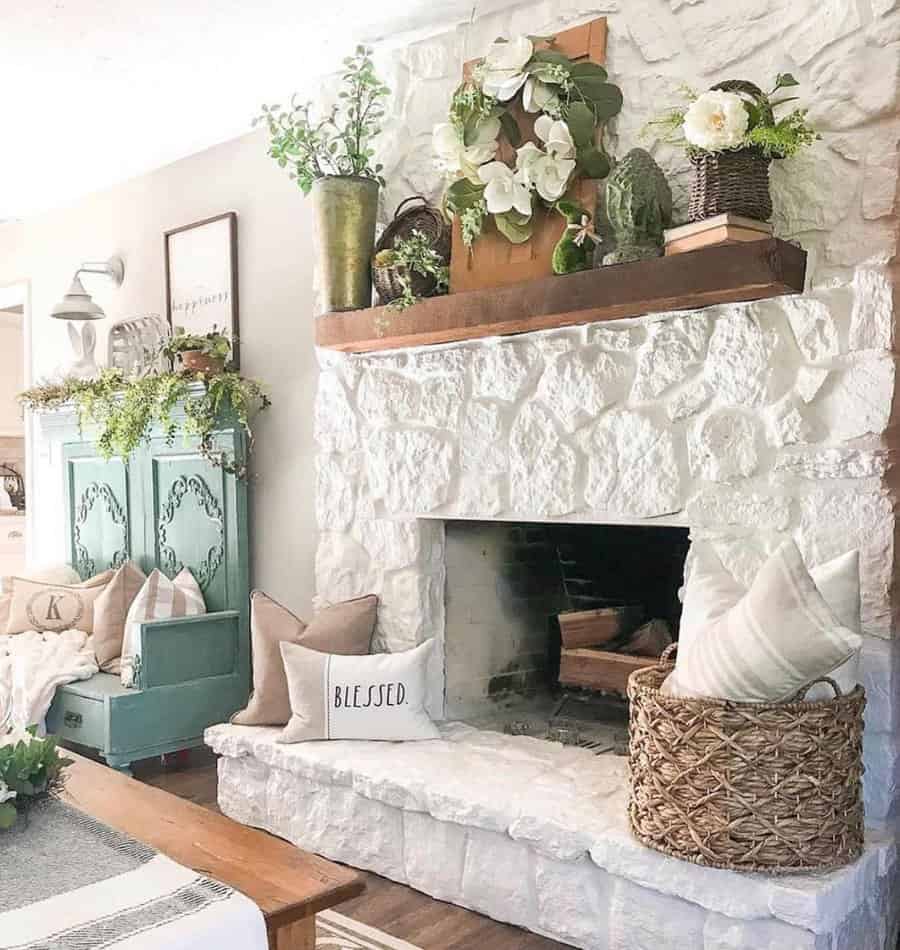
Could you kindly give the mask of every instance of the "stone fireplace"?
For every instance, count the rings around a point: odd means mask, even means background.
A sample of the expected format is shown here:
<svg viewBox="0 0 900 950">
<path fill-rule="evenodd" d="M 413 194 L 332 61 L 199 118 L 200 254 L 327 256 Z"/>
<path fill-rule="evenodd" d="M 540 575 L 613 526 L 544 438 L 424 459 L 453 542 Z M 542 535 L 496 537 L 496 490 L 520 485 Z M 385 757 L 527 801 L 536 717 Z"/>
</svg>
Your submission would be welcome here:
<svg viewBox="0 0 900 950">
<path fill-rule="evenodd" d="M 897 127 L 897 15 L 889 4 L 851 6 L 839 13 L 819 3 L 589 2 L 523 3 L 381 57 L 398 102 L 383 138 L 387 213 L 412 192 L 438 198 L 440 183 L 431 169 L 430 129 L 443 115 L 464 63 L 497 36 L 553 32 L 607 12 L 610 70 L 627 103 L 609 138 L 615 155 L 643 143 L 669 175 L 679 211 L 686 207 L 684 158 L 640 131 L 685 81 L 698 88 L 739 75 L 759 81 L 786 67 L 796 72 L 822 138 L 806 156 L 771 166 L 776 235 L 800 241 L 810 256 L 804 295 L 367 356 L 319 350 L 321 372 L 316 406 L 318 547 L 315 578 L 320 606 L 373 591 L 381 597 L 375 649 L 400 652 L 433 636 L 439 643 L 430 675 L 430 712 L 442 722 L 443 743 L 388 747 L 359 743 L 290 749 L 225 727 L 210 738 L 219 752 L 222 810 L 318 851 L 578 947 L 833 950 L 892 949 L 899 884 L 895 846 L 900 809 L 900 660 L 895 638 L 900 600 L 896 591 L 895 354 Z M 548 530 L 560 526 L 605 531 L 671 528 L 713 545 L 724 566 L 746 587 L 780 542 L 793 536 L 811 566 L 858 547 L 861 566 L 864 683 L 868 697 L 865 732 L 867 848 L 860 862 L 832 874 L 780 878 L 732 874 L 673 861 L 636 844 L 627 827 L 627 774 L 623 758 L 464 724 L 472 712 L 541 682 L 547 603 L 532 613 L 513 610 L 501 552 L 510 530 Z"/>
</svg>

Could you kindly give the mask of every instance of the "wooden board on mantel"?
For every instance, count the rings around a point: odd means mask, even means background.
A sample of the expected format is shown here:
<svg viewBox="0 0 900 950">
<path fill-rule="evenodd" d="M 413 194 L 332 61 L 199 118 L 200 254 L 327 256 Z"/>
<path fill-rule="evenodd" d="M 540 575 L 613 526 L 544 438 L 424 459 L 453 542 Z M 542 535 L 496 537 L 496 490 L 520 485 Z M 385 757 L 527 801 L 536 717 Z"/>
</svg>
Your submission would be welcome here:
<svg viewBox="0 0 900 950">
<path fill-rule="evenodd" d="M 760 241 L 712 247 L 671 257 L 612 266 L 503 287 L 429 298 L 403 311 L 382 307 L 322 315 L 316 319 L 316 345 L 346 352 L 366 352 L 443 343 L 551 329 L 687 309 L 696 309 L 723 303 L 743 302 L 802 293 L 805 280 L 806 252 L 795 245 L 773 238 Z"/>
</svg>

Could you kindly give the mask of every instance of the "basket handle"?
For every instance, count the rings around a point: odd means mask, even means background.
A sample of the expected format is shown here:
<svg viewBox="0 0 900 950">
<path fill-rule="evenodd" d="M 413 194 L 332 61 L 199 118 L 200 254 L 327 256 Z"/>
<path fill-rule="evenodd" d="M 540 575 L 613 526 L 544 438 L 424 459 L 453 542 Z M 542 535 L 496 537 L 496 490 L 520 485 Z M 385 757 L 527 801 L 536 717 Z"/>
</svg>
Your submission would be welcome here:
<svg viewBox="0 0 900 950">
<path fill-rule="evenodd" d="M 668 663 L 674 663 L 674 656 L 677 651 L 678 644 L 677 641 L 670 644 L 664 649 L 659 658 L 661 662 Z"/>
<path fill-rule="evenodd" d="M 405 205 L 412 201 L 421 201 L 426 205 L 429 203 L 426 197 L 422 195 L 412 195 L 403 200 L 397 207 L 395 211 L 394 218 L 396 219 L 400 214 Z"/>
<path fill-rule="evenodd" d="M 789 702 L 800 702 L 804 701 L 809 690 L 815 685 L 819 683 L 825 683 L 831 686 L 835 694 L 835 699 L 839 698 L 843 695 L 841 690 L 835 680 L 827 676 L 820 676 L 804 686 L 796 692 Z"/>
<path fill-rule="evenodd" d="M 753 99 L 761 112 L 763 117 L 768 124 L 774 124 L 774 114 L 768 98 L 760 88 L 751 82 L 744 80 L 726 80 L 712 86 L 710 90 L 718 90 L 734 93 L 742 97 Z"/>
</svg>

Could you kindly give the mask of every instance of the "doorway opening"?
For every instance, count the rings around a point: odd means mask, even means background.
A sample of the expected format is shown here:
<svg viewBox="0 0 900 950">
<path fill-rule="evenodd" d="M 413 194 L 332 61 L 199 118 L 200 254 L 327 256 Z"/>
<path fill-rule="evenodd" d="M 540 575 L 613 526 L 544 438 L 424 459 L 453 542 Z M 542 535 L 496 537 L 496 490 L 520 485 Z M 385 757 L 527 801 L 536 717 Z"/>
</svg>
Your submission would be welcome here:
<svg viewBox="0 0 900 950">
<path fill-rule="evenodd" d="M 23 283 L 0 287 L 0 578 L 23 573 L 26 565 L 27 549 L 27 519 L 28 499 L 27 438 L 25 417 L 16 397 L 30 381 L 27 366 L 27 325 L 28 285 Z"/>
</svg>

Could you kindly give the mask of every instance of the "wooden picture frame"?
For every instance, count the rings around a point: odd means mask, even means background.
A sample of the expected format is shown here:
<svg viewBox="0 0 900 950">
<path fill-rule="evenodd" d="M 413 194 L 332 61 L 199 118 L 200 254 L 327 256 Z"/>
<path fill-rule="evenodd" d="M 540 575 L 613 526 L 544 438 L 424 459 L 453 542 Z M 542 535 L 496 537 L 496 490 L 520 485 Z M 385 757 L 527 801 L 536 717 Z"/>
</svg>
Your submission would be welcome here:
<svg viewBox="0 0 900 950">
<path fill-rule="evenodd" d="M 173 332 L 176 326 L 183 326 L 189 333 L 208 333 L 214 325 L 232 338 L 234 367 L 240 367 L 237 226 L 237 212 L 230 211 L 169 230 L 164 232 L 166 319 Z"/>
</svg>

